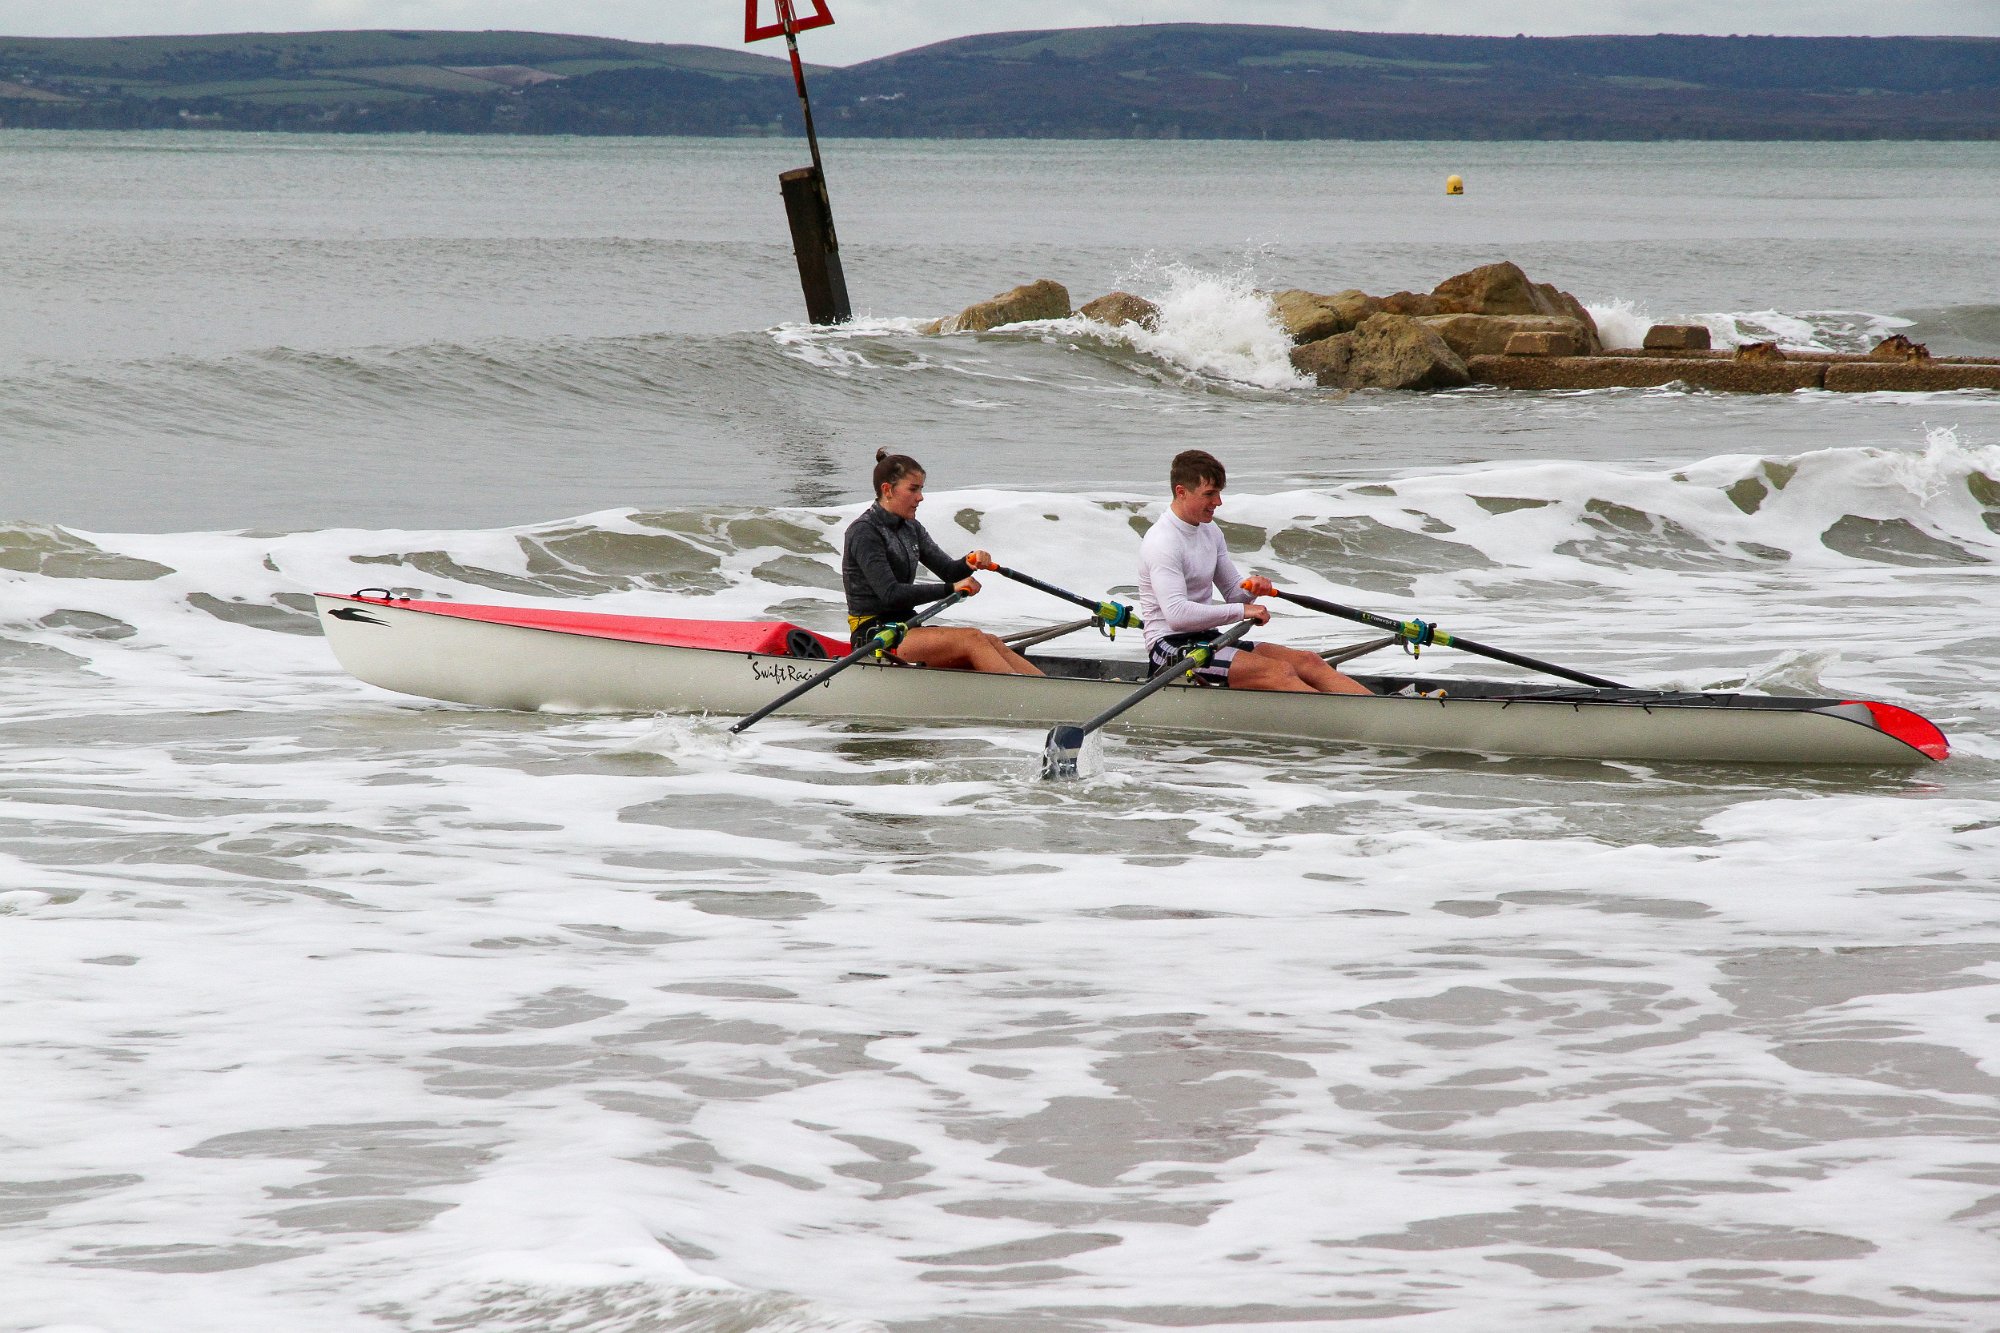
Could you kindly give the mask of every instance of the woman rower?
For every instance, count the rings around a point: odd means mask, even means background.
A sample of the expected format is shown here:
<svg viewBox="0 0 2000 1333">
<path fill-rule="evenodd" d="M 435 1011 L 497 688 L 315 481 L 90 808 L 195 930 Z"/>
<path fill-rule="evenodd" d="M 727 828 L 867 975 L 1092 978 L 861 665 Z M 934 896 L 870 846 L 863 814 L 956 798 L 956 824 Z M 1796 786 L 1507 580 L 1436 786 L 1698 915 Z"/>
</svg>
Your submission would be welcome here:
<svg viewBox="0 0 2000 1333">
<path fill-rule="evenodd" d="M 858 648 L 884 623 L 905 622 L 919 607 L 956 591 L 973 594 L 981 589 L 972 571 L 997 568 L 988 553 L 976 549 L 959 561 L 946 556 L 915 518 L 924 497 L 925 471 L 913 458 L 879 449 L 873 476 L 875 503 L 849 526 L 845 539 L 842 570 L 852 641 Z M 983 672 L 1039 676 L 1044 674 L 995 636 L 974 628 L 944 628 L 925 625 L 909 630 L 895 651 L 901 659 L 931 667 L 970 669 Z M 937 576 L 940 582 L 915 582 L 919 564 Z"/>
</svg>

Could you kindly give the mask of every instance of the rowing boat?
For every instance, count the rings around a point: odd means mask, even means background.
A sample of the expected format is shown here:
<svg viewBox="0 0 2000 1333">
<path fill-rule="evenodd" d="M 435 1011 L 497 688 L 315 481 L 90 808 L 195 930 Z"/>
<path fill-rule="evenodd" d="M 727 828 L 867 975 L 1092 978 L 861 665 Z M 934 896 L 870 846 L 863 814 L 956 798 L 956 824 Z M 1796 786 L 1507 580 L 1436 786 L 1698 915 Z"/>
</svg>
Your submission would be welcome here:
<svg viewBox="0 0 2000 1333">
<path fill-rule="evenodd" d="M 1919 765 L 1945 759 L 1949 747 L 1938 727 L 1912 711 L 1881 702 L 1726 693 L 1681 693 L 1394 675 L 1359 677 L 1374 695 L 1340 696 L 1173 686 L 1140 703 L 1119 724 L 1143 729 L 1523 756 L 1735 763 Z M 787 623 L 683 620 L 415 600 L 364 592 L 316 596 L 321 625 L 342 668 L 368 683 L 399 693 L 483 707 L 522 710 L 748 714 L 850 650 L 846 642 Z M 890 661 L 864 661 L 797 700 L 788 710 L 806 716 L 1049 726 L 1097 714 L 1146 677 L 1143 662 L 1034 654 L 1043 678 L 930 669 Z"/>
</svg>

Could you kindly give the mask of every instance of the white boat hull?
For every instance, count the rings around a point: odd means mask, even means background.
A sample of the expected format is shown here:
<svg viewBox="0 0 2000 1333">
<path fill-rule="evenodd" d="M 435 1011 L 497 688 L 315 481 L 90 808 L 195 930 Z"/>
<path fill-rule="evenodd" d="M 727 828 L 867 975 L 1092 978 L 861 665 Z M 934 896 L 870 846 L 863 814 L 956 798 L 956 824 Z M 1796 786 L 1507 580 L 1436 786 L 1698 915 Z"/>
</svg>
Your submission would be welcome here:
<svg viewBox="0 0 2000 1333">
<path fill-rule="evenodd" d="M 1943 738 L 1920 717 L 1885 705 L 1835 700 L 1778 700 L 1566 690 L 1549 699 L 1488 682 L 1445 681 L 1446 698 L 1320 695 L 1170 686 L 1117 719 L 1118 727 L 1485 754 L 1683 762 L 1917 765 L 1944 758 Z M 829 665 L 828 661 L 607 637 L 600 633 L 465 618 L 466 613 L 503 610 L 321 594 L 317 599 L 323 628 L 341 666 L 363 681 L 399 693 L 481 707 L 520 710 L 748 714 Z M 1039 727 L 1085 721 L 1126 696 L 1138 678 L 1132 663 L 1124 680 L 1006 676 L 861 662 L 786 706 L 786 714 L 827 718 L 880 717 L 906 723 L 971 722 Z M 1890 717 L 1904 737 L 1884 728 L 1886 714 L 1912 719 L 1937 740 Z M 1504 697 L 1477 697 L 1480 686 L 1517 691 Z"/>
</svg>

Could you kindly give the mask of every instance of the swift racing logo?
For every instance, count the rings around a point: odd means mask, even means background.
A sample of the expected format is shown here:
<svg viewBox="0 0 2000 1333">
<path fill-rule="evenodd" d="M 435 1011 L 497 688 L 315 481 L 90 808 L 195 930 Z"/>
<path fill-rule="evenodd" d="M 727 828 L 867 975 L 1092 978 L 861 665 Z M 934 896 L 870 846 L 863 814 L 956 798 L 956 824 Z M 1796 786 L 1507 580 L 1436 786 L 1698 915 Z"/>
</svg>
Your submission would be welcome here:
<svg viewBox="0 0 2000 1333">
<path fill-rule="evenodd" d="M 812 679 L 816 673 L 801 667 L 785 664 L 765 666 L 752 659 L 750 663 L 753 678 L 759 681 L 771 681 L 784 684 L 801 683 Z"/>
</svg>

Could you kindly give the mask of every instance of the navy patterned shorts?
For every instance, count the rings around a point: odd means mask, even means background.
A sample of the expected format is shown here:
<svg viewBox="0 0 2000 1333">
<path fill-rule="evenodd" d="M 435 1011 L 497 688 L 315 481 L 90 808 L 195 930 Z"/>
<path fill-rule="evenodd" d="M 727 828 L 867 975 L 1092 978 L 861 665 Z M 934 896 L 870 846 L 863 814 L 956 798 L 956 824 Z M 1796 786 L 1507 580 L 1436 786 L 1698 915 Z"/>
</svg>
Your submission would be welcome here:
<svg viewBox="0 0 2000 1333">
<path fill-rule="evenodd" d="M 1156 673 L 1191 648 L 1214 639 L 1222 631 L 1208 630 L 1165 636 L 1149 648 L 1149 671 Z M 1237 652 L 1255 647 L 1254 641 L 1245 639 L 1218 650 L 1208 663 L 1194 672 L 1192 677 L 1193 683 L 1226 688 L 1230 666 Z"/>
</svg>

